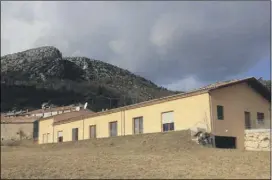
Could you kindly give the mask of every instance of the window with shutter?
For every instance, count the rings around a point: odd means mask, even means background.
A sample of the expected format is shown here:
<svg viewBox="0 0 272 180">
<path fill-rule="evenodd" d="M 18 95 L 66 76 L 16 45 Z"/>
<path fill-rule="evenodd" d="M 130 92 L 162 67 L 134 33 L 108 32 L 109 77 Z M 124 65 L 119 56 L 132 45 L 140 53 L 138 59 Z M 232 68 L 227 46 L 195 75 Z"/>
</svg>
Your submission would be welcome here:
<svg viewBox="0 0 272 180">
<path fill-rule="evenodd" d="M 113 122 L 110 122 L 109 125 L 110 136 L 112 137 L 113 136 L 117 136 L 117 121 Z"/>
<path fill-rule="evenodd" d="M 168 112 L 166 112 L 162 113 L 162 130 L 163 132 L 168 131 L 173 131 L 174 129 L 174 112 L 172 111 Z"/>
<path fill-rule="evenodd" d="M 143 132 L 143 117 L 135 117 L 137 118 L 133 118 L 133 120 L 134 122 L 133 121 L 134 134 L 142 134 Z"/>
<path fill-rule="evenodd" d="M 77 141 L 78 139 L 78 128 L 73 128 L 72 131 L 72 141 Z"/>
<path fill-rule="evenodd" d="M 257 112 L 257 123 L 260 124 L 264 124 L 264 113 Z"/>
<path fill-rule="evenodd" d="M 224 111 L 223 106 L 219 105 L 217 107 L 217 119 L 219 120 L 223 120 L 224 118 Z"/>
<path fill-rule="evenodd" d="M 58 142 L 63 142 L 63 132 L 62 131 L 58 131 Z"/>
<path fill-rule="evenodd" d="M 90 138 L 96 138 L 96 125 L 91 125 L 90 128 Z"/>
</svg>

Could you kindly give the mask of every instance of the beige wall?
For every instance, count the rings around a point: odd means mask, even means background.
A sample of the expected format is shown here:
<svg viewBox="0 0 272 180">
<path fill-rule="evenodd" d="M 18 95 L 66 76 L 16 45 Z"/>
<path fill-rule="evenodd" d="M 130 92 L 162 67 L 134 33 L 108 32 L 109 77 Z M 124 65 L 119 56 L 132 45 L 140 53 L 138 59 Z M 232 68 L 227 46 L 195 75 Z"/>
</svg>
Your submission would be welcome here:
<svg viewBox="0 0 272 180">
<path fill-rule="evenodd" d="M 210 121 L 209 94 L 205 93 L 200 95 L 188 97 L 177 100 L 167 102 L 163 103 L 136 109 L 128 110 L 124 113 L 126 119 L 125 126 L 126 134 L 132 134 L 133 127 L 133 123 L 132 119 L 139 116 L 143 116 L 143 129 L 144 133 L 148 133 L 161 132 L 162 130 L 161 114 L 164 112 L 172 111 L 174 112 L 175 130 L 183 130 L 188 129 L 194 126 L 200 122 L 206 122 L 209 127 Z"/>
<path fill-rule="evenodd" d="M 20 139 L 20 136 L 16 133 L 19 132 L 21 130 L 25 133 L 28 138 L 33 138 L 33 123 L 20 123 L 15 124 L 1 124 L 1 140 Z"/>
<path fill-rule="evenodd" d="M 118 122 L 117 128 L 118 136 L 124 135 L 128 135 L 132 134 L 133 130 L 133 118 L 143 116 L 143 129 L 144 133 L 162 132 L 161 113 L 169 111 L 174 111 L 175 130 L 184 130 L 196 125 L 197 123 L 202 122 L 207 123 L 210 129 L 210 113 L 209 98 L 209 94 L 204 94 L 193 96 L 171 101 L 139 108 L 127 110 L 109 114 L 99 116 L 64 124 L 56 125 L 54 128 L 54 142 L 57 142 L 57 131 L 63 131 L 63 141 L 72 141 L 72 128 L 79 127 L 79 140 L 89 138 L 89 125 L 96 125 L 97 138 L 109 137 L 109 122 L 116 121 Z M 40 129 L 44 129 L 41 126 Z"/>
<path fill-rule="evenodd" d="M 44 134 L 48 134 L 48 141 L 46 142 L 51 143 L 53 142 L 53 136 L 54 138 L 53 131 L 53 118 L 50 119 L 44 120 L 39 122 L 39 144 L 43 144 L 43 136 Z"/>
<path fill-rule="evenodd" d="M 257 112 L 263 112 L 265 116 L 265 119 L 270 119 L 269 109 L 271 104 L 259 94 L 256 92 L 245 83 L 242 84 L 240 84 L 224 88 L 216 90 L 213 92 L 211 92 L 212 112 L 213 126 L 214 134 L 221 136 L 230 136 L 237 137 L 237 148 L 242 149 L 244 148 L 244 135 L 245 125 L 244 116 L 244 112 L 247 111 L 251 113 L 251 119 L 256 120 L 257 118 Z M 217 120 L 217 105 L 221 105 L 224 106 L 224 120 Z"/>
<path fill-rule="evenodd" d="M 78 138 L 79 140 L 83 140 L 83 121 L 81 120 L 77 121 L 76 121 L 64 124 L 54 126 L 54 142 L 58 142 L 58 131 L 62 131 L 63 137 L 63 142 L 68 141 L 72 141 L 72 129 L 74 128 L 78 128 Z"/>
</svg>

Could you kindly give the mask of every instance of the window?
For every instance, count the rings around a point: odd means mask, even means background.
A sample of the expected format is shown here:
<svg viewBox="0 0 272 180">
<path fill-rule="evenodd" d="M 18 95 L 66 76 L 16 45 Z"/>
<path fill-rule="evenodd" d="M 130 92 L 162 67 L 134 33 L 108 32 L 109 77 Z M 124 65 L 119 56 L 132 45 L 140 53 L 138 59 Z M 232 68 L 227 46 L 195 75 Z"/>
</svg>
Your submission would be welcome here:
<svg viewBox="0 0 272 180">
<path fill-rule="evenodd" d="M 63 132 L 62 131 L 58 131 L 58 142 L 63 142 Z"/>
<path fill-rule="evenodd" d="M 138 118 L 134 118 L 133 120 L 134 134 L 142 134 L 143 132 L 143 117 L 136 117 Z"/>
<path fill-rule="evenodd" d="M 109 125 L 110 137 L 117 136 L 117 121 L 113 122 L 110 122 Z"/>
<path fill-rule="evenodd" d="M 72 131 L 72 141 L 77 141 L 78 139 L 78 128 L 73 128 Z"/>
<path fill-rule="evenodd" d="M 89 126 L 89 137 L 92 138 L 96 138 L 96 125 L 93 125 Z"/>
<path fill-rule="evenodd" d="M 264 124 L 264 113 L 257 112 L 257 123 L 260 124 Z"/>
<path fill-rule="evenodd" d="M 168 131 L 173 131 L 174 129 L 174 112 L 172 111 L 170 112 L 166 112 L 162 113 L 162 130 L 163 132 Z"/>
<path fill-rule="evenodd" d="M 223 106 L 218 105 L 217 108 L 217 119 L 219 120 L 223 120 L 224 118 Z"/>
<path fill-rule="evenodd" d="M 170 123 L 167 123 L 163 124 L 163 132 L 168 131 L 173 131 L 174 129 L 174 122 Z"/>
<path fill-rule="evenodd" d="M 245 129 L 251 129 L 251 125 L 250 112 L 244 112 L 245 120 Z"/>
</svg>

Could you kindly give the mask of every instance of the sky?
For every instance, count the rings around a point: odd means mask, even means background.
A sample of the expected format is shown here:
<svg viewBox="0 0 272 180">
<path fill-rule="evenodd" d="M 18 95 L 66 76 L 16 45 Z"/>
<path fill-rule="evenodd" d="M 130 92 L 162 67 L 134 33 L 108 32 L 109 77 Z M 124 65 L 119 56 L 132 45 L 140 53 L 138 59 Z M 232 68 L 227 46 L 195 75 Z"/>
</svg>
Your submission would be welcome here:
<svg viewBox="0 0 272 180">
<path fill-rule="evenodd" d="M 121 1 L 105 2 L 83 1 L 79 2 L 73 1 L 62 2 L 60 1 L 6 2 L 1 1 L 1 56 L 41 46 L 54 46 L 60 50 L 64 56 L 81 56 L 101 60 L 118 66 L 150 80 L 161 86 L 174 90 L 191 90 L 218 81 L 256 76 L 258 78 L 270 79 L 270 1 L 242 1 L 238 2 L 232 1 L 212 1 L 196 2 L 174 1 L 170 2 L 164 1 L 144 1 L 138 2 Z"/>
</svg>

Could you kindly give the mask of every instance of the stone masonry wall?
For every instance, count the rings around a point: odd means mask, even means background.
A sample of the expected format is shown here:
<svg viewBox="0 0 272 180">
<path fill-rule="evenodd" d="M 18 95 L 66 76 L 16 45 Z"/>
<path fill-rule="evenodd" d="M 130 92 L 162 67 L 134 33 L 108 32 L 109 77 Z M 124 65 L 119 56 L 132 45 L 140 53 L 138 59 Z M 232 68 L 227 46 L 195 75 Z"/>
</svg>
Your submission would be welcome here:
<svg viewBox="0 0 272 180">
<path fill-rule="evenodd" d="M 271 138 L 270 140 L 271 134 L 271 130 L 269 129 L 254 129 L 252 130 L 245 130 L 245 150 L 262 151 L 270 151 L 271 145 Z"/>
</svg>

